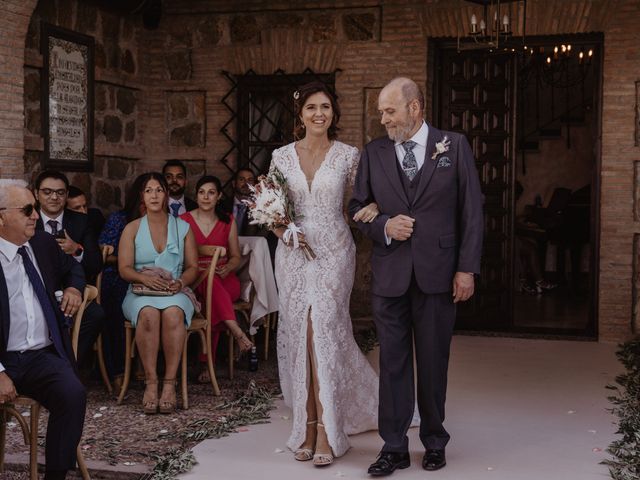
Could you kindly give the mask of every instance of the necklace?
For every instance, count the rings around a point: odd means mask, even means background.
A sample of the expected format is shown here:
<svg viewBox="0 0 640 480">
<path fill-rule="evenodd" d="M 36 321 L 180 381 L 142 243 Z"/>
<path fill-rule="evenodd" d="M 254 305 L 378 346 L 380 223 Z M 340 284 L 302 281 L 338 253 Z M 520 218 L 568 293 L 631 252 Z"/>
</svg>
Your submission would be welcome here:
<svg viewBox="0 0 640 480">
<path fill-rule="evenodd" d="M 206 231 L 210 232 L 217 222 L 218 219 L 214 216 L 213 221 L 207 221 L 208 219 L 201 218 L 201 212 L 198 210 L 193 213 L 196 221 L 201 231 L 205 232 Z"/>
</svg>

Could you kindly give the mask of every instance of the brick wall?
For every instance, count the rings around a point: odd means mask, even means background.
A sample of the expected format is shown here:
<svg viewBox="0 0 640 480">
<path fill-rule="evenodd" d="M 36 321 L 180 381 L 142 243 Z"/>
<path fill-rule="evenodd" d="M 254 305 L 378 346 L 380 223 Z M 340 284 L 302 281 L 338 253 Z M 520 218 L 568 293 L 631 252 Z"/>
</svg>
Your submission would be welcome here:
<svg viewBox="0 0 640 480">
<path fill-rule="evenodd" d="M 139 143 L 132 147 L 103 144 L 95 146 L 102 154 L 135 159 L 135 172 L 158 167 L 169 157 L 186 160 L 193 175 L 204 171 L 227 176 L 227 171 L 218 161 L 230 146 L 219 131 L 229 114 L 219 101 L 230 87 L 221 70 L 241 75 L 249 64 L 259 73 L 272 73 L 278 66 L 291 73 L 308 62 L 318 72 L 340 68 L 336 83 L 343 111 L 341 140 L 362 146 L 364 89 L 379 87 L 395 75 L 406 75 L 427 86 L 427 38 L 463 34 L 474 6 L 461 0 L 386 1 L 368 0 L 320 1 L 309 10 L 309 2 L 252 0 L 233 2 L 218 0 L 172 0 L 158 30 L 148 31 L 137 27 L 139 49 L 139 79 L 114 73 L 103 77 L 141 92 L 137 113 Z M 601 224 L 599 334 L 603 341 L 620 341 L 632 335 L 632 274 L 639 269 L 633 254 L 633 237 L 640 232 L 640 223 L 634 219 L 634 175 L 634 161 L 640 161 L 640 148 L 634 145 L 636 96 L 635 83 L 640 77 L 639 20 L 640 0 L 528 0 L 527 35 L 544 35 L 596 31 L 604 32 L 603 86 L 601 143 Z M 5 0 L 0 6 L 0 176 L 19 176 L 25 173 L 23 94 L 26 29 L 36 1 Z M 203 96 L 205 104 L 202 135 L 191 144 L 172 142 L 170 129 L 179 127 L 177 118 L 168 118 L 168 104 L 183 90 L 196 106 Z M 343 13 L 363 14 L 380 11 L 375 38 L 366 40 L 349 39 Z M 326 20 L 317 16 L 332 14 L 338 40 L 307 40 Z M 288 50 L 278 50 L 279 40 L 289 34 L 304 39 Z M 522 33 L 522 11 L 513 11 L 515 34 Z M 189 107 L 187 118 L 191 124 L 198 119 L 195 107 Z M 180 63 L 185 61 L 188 68 L 183 72 Z M 107 178 L 105 184 L 117 182 Z M 431 100 L 427 94 L 428 110 Z"/>
</svg>

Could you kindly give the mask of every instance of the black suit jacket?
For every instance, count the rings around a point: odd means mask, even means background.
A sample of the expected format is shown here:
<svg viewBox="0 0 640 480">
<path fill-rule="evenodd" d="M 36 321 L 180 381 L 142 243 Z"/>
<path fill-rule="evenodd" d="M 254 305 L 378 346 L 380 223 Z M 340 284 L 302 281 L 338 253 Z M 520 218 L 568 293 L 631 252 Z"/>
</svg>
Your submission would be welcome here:
<svg viewBox="0 0 640 480">
<path fill-rule="evenodd" d="M 84 250 L 84 254 L 81 264 L 84 269 L 85 277 L 91 284 L 102 268 L 102 255 L 98 243 L 98 235 L 91 226 L 88 215 L 65 209 L 63 219 L 63 227 L 71 239 L 77 243 L 81 244 Z M 44 226 L 41 218 L 38 218 L 35 229 L 44 231 Z"/>
<path fill-rule="evenodd" d="M 193 200 L 186 196 L 185 195 L 184 200 L 186 211 L 190 211 L 195 209 L 199 207 L 198 206 L 197 202 Z"/>
<path fill-rule="evenodd" d="M 82 266 L 70 256 L 64 253 L 51 235 L 41 231 L 36 231 L 35 235 L 29 242 L 34 252 L 36 259 L 49 299 L 57 314 L 58 326 L 63 342 L 67 356 L 73 365 L 75 360 L 68 331 L 64 326 L 64 316 L 58 307 L 54 292 L 69 287 L 74 287 L 82 294 L 84 290 L 85 280 Z M 0 359 L 4 358 L 6 352 L 10 326 L 10 315 L 7 285 L 2 267 L 0 265 Z"/>
<path fill-rule="evenodd" d="M 419 288 L 425 293 L 442 293 L 451 291 L 453 277 L 456 271 L 479 273 L 483 234 L 482 194 L 472 151 L 465 137 L 459 133 L 440 131 L 430 124 L 424 164 L 413 202 L 409 202 L 402 183 L 393 141 L 386 137 L 374 140 L 365 146 L 362 153 L 349 210 L 351 216 L 371 202 L 377 202 L 381 214 L 371 223 L 357 222 L 358 228 L 374 241 L 372 255 L 372 294 L 389 297 L 400 296 L 408 290 L 414 271 Z M 392 240 L 390 245 L 386 246 L 384 229 L 387 219 L 400 214 L 415 218 L 413 235 L 406 241 Z M 449 150 L 432 159 L 436 143 L 442 141 L 446 134 L 450 142 Z"/>
</svg>

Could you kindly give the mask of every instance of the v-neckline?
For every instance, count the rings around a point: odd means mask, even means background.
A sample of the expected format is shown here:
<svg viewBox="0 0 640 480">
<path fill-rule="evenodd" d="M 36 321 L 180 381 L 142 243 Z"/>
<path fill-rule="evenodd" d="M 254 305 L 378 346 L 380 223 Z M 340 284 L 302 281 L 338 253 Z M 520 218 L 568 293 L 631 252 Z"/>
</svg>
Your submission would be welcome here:
<svg viewBox="0 0 640 480">
<path fill-rule="evenodd" d="M 293 142 L 292 146 L 295 156 L 298 169 L 304 178 L 308 193 L 311 193 L 314 181 L 320 171 L 323 167 L 326 162 L 328 157 L 336 142 L 332 139 L 331 144 L 326 153 L 322 161 L 314 173 L 313 177 L 310 182 L 306 174 L 302 168 L 300 161 L 300 157 L 297 151 L 296 146 L 297 142 Z"/>
<path fill-rule="evenodd" d="M 167 249 L 169 241 L 169 219 L 168 217 L 166 227 L 167 229 L 167 236 L 164 247 L 161 251 L 158 251 L 154 242 L 153 241 L 153 236 L 151 230 L 151 226 L 149 222 L 148 216 L 146 216 L 147 226 L 148 231 L 151 242 L 153 249 L 157 255 L 162 255 Z"/>
<path fill-rule="evenodd" d="M 190 214 L 194 221 L 194 223 L 198 229 L 200 233 L 205 240 L 205 241 L 209 239 L 209 238 L 216 228 L 220 220 L 219 218 L 217 219 L 216 220 L 208 234 L 206 235 L 198 223 L 198 222 L 195 216 L 190 212 Z"/>
</svg>

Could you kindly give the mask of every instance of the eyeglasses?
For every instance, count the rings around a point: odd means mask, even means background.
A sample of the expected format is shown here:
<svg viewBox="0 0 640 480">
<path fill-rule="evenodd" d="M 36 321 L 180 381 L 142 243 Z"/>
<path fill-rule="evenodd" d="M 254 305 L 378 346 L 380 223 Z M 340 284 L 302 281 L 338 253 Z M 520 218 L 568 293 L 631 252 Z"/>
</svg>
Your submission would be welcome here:
<svg viewBox="0 0 640 480">
<path fill-rule="evenodd" d="M 43 193 L 46 197 L 50 197 L 51 196 L 55 193 L 58 197 L 62 197 L 66 195 L 68 190 L 64 189 L 58 189 L 43 188 L 38 190 Z"/>
<path fill-rule="evenodd" d="M 35 209 L 35 205 L 31 204 L 28 204 L 22 207 L 4 207 L 0 208 L 0 211 L 5 210 L 11 210 L 16 209 L 21 211 L 26 217 L 30 217 L 33 213 Z"/>
</svg>

